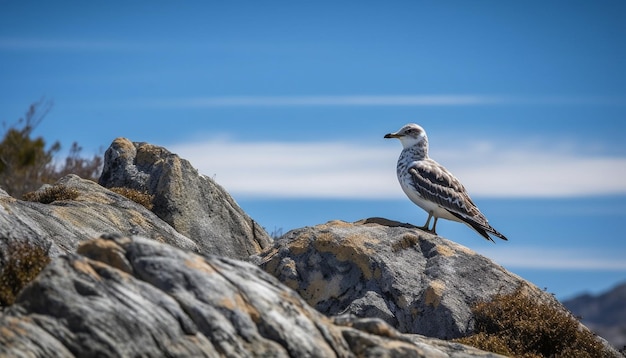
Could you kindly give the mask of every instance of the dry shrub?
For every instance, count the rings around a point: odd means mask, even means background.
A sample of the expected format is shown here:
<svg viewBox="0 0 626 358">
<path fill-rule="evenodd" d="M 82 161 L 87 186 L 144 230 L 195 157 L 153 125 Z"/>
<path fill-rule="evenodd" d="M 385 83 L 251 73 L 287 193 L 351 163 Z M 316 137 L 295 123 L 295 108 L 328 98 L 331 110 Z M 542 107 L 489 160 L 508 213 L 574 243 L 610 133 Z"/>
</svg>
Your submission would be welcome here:
<svg viewBox="0 0 626 358">
<path fill-rule="evenodd" d="M 114 187 L 108 189 L 127 198 L 143 206 L 149 210 L 152 210 L 153 204 L 154 195 L 150 195 L 148 192 L 144 192 L 134 189 L 123 187 Z"/>
<path fill-rule="evenodd" d="M 61 149 L 61 144 L 57 141 L 48 147 L 45 139 L 41 137 L 32 138 L 35 130 L 52 108 L 53 103 L 42 98 L 40 101 L 33 103 L 23 117 L 13 124 L 2 123 L 0 130 L 0 186 L 11 196 L 17 198 L 40 187 L 44 184 L 51 184 L 67 174 L 76 174 L 85 179 L 97 181 L 103 166 L 103 158 L 101 153 L 95 155 L 91 158 L 85 158 L 81 156 L 82 149 L 75 141 L 70 149 L 68 157 L 62 162 L 54 161 L 55 157 Z"/>
<path fill-rule="evenodd" d="M 537 302 L 526 296 L 519 287 L 515 292 L 507 295 L 498 294 L 489 302 L 481 302 L 475 305 L 472 309 L 475 321 L 475 328 L 476 334 L 468 337 L 457 339 L 458 342 L 496 353 L 511 356 L 532 358 L 537 357 L 608 357 L 612 356 L 590 331 L 580 329 L 579 322 L 572 316 L 557 307 Z"/>
<path fill-rule="evenodd" d="M 22 199 L 28 201 L 39 202 L 45 204 L 49 204 L 55 201 L 70 200 L 76 199 L 79 195 L 79 191 L 74 188 L 70 188 L 60 185 L 54 185 L 41 190 L 27 193 L 22 196 Z"/>
<path fill-rule="evenodd" d="M 0 274 L 0 306 L 8 306 L 14 303 L 16 297 L 20 290 L 35 278 L 39 273 L 50 261 L 48 254 L 48 250 L 25 242 L 17 242 L 13 241 L 8 243 L 4 254 L 5 260 L 4 265 Z"/>
</svg>

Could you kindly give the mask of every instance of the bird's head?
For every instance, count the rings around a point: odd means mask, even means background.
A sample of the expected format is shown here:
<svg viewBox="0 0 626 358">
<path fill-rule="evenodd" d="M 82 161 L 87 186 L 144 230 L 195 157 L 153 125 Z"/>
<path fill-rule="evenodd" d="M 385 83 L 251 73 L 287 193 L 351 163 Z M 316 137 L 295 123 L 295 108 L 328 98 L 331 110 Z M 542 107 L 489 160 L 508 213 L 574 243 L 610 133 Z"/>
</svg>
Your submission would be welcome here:
<svg viewBox="0 0 626 358">
<path fill-rule="evenodd" d="M 427 144 L 428 140 L 425 130 L 420 126 L 413 123 L 404 125 L 401 129 L 394 133 L 389 133 L 384 136 L 384 138 L 396 138 L 400 140 L 404 148 L 408 148 L 418 144 L 422 145 Z"/>
</svg>

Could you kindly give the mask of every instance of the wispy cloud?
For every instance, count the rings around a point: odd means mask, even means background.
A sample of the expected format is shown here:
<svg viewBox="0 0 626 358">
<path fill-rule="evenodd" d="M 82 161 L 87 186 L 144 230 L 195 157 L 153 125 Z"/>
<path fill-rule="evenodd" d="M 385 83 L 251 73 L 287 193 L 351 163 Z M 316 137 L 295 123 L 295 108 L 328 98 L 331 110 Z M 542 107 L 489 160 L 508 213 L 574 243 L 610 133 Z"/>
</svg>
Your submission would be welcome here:
<svg viewBox="0 0 626 358">
<path fill-rule="evenodd" d="M 215 177 L 216 181 L 224 186 L 231 192 L 243 195 L 267 197 L 294 197 L 381 198 L 395 194 L 395 188 L 390 188 L 389 182 L 393 177 L 393 164 L 388 161 L 394 155 L 392 150 L 381 148 L 371 148 L 342 143 L 296 143 L 262 142 L 252 143 L 219 140 L 202 143 L 168 146 L 171 150 L 188 159 L 204 174 Z M 380 167 L 391 170 L 391 174 Z"/>
<path fill-rule="evenodd" d="M 366 146 L 361 144 L 334 142 L 289 143 L 285 142 L 240 142 L 229 140 L 211 140 L 206 142 L 168 146 L 172 150 L 187 159 L 205 175 L 212 176 L 231 192 L 240 195 L 259 197 L 339 198 L 404 198 L 395 176 L 395 166 L 400 149 L 396 142 L 385 146 Z M 460 178 L 474 197 L 560 197 L 614 194 L 626 194 L 626 158 L 597 156 L 587 157 L 561 150 L 541 151 L 531 145 L 513 144 L 503 148 L 497 144 L 484 144 L 438 150 L 434 157 Z"/>
<path fill-rule="evenodd" d="M 501 103 L 508 100 L 504 97 L 481 95 L 343 95 L 327 96 L 321 95 L 319 96 L 222 96 L 156 100 L 138 101 L 138 104 L 147 106 L 177 108 L 196 108 L 265 106 L 270 107 L 293 106 L 427 106 L 484 105 Z"/>
<path fill-rule="evenodd" d="M 566 151 L 556 148 L 541 148 L 532 143 L 513 143 L 497 145 L 483 143 L 465 148 L 464 152 L 457 149 L 439 151 L 436 159 L 455 172 L 476 195 L 499 197 L 561 197 L 618 194 L 626 194 L 626 157 L 616 157 L 596 155 L 590 156 L 573 150 Z"/>
<path fill-rule="evenodd" d="M 30 38 L 4 37 L 0 37 L 0 50 L 9 51 L 119 51 L 134 50 L 143 46 L 128 42 L 103 40 L 58 39 Z"/>
<path fill-rule="evenodd" d="M 497 105 L 574 105 L 578 104 L 613 105 L 626 105 L 626 96 L 518 96 L 467 94 L 448 94 L 444 95 L 428 94 L 407 95 L 333 95 L 305 96 L 222 96 L 169 99 L 154 99 L 133 101 L 134 105 L 143 107 L 166 108 L 203 108 L 226 107 L 278 107 L 301 106 L 430 106 L 474 106 Z"/>
<path fill-rule="evenodd" d="M 609 256 L 605 253 L 594 253 L 587 249 L 569 249 L 565 248 L 553 249 L 547 248 L 519 247 L 512 250 L 509 248 L 486 248 L 479 250 L 481 254 L 510 269 L 538 269 L 561 270 L 577 270 L 592 271 L 596 270 L 615 271 L 626 271 L 626 262 L 621 257 Z"/>
</svg>

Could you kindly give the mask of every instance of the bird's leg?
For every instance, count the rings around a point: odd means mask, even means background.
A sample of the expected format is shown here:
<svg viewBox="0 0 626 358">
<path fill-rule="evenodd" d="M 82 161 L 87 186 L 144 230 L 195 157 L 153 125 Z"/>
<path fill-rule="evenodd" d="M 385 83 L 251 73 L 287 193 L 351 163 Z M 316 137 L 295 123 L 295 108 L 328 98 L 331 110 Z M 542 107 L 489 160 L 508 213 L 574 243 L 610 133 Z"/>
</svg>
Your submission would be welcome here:
<svg viewBox="0 0 626 358">
<path fill-rule="evenodd" d="M 429 212 L 429 215 L 426 222 L 423 226 L 419 227 L 418 228 L 422 230 L 430 232 L 429 226 L 430 222 L 431 219 L 433 215 L 432 212 Z"/>
<path fill-rule="evenodd" d="M 434 222 L 432 230 L 430 232 L 435 235 L 437 235 L 436 230 L 436 226 L 438 219 L 438 217 L 435 217 L 434 220 Z"/>
</svg>

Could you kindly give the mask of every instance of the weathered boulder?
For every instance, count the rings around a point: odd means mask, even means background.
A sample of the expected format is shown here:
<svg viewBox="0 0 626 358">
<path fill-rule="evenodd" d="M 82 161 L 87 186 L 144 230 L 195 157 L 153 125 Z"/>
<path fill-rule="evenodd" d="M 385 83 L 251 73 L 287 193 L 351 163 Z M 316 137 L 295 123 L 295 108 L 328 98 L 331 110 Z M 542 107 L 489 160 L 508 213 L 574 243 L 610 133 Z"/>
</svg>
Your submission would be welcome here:
<svg viewBox="0 0 626 358">
<path fill-rule="evenodd" d="M 197 244 L 179 233 L 149 210 L 142 206 L 91 181 L 83 179 L 75 175 L 67 175 L 52 186 L 44 186 L 34 194 L 42 194 L 50 188 L 73 193 L 72 198 L 62 198 L 46 204 L 38 202 L 17 200 L 4 192 L 0 192 L 0 250 L 0 257 L 4 251 L 3 247 L 12 241 L 27 241 L 35 245 L 48 249 L 51 256 L 57 256 L 61 254 L 74 251 L 81 240 L 98 236 L 104 233 L 127 235 L 142 235 L 186 250 L 199 251 Z"/>
<path fill-rule="evenodd" d="M 277 240 L 272 248 L 253 258 L 262 268 L 296 291 L 312 306 L 327 315 L 350 313 L 359 317 L 378 317 L 400 331 L 445 339 L 467 336 L 474 332 L 471 304 L 481 301 L 490 301 L 493 295 L 511 293 L 523 284 L 525 293 L 537 301 L 561 306 L 554 297 L 486 258 L 462 246 L 405 224 L 375 218 L 353 223 L 333 221 L 326 224 L 294 230 Z"/>
<path fill-rule="evenodd" d="M 154 196 L 154 205 L 153 212 L 181 233 L 195 241 L 203 252 L 241 259 L 260 252 L 271 244 L 272 240 L 266 232 L 240 208 L 227 191 L 206 176 L 202 175 L 186 160 L 162 147 L 146 143 L 132 142 L 124 138 L 116 138 L 106 152 L 103 171 L 98 183 L 106 187 L 126 187 L 148 192 Z"/>
<path fill-rule="evenodd" d="M 252 264 L 217 256 L 199 256 L 152 240 L 136 237 L 109 236 L 82 242 L 76 253 L 58 257 L 32 282 L 19 295 L 15 304 L 0 313 L 0 356 L 57 357 L 163 357 L 246 357 L 261 356 L 284 357 L 492 357 L 498 356 L 458 344 L 429 339 L 415 335 L 402 335 L 380 320 L 333 319 L 326 317 L 307 305 L 298 295 Z"/>
</svg>

